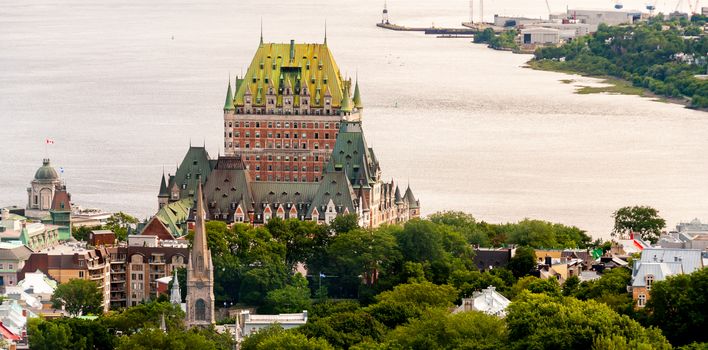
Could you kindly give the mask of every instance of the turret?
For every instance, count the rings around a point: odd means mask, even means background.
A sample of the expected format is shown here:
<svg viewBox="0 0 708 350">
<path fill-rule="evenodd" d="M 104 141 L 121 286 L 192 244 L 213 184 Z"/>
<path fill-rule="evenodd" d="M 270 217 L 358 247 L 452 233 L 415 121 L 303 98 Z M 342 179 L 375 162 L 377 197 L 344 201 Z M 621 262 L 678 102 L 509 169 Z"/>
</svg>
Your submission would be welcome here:
<svg viewBox="0 0 708 350">
<path fill-rule="evenodd" d="M 234 104 L 234 100 L 230 82 L 230 80 L 229 79 L 225 103 L 224 108 L 225 113 L 228 111 L 233 111 L 235 108 Z"/>
<path fill-rule="evenodd" d="M 358 81 L 358 76 L 356 81 L 354 93 L 353 100 L 354 107 L 357 109 L 363 109 L 360 93 Z"/>
</svg>

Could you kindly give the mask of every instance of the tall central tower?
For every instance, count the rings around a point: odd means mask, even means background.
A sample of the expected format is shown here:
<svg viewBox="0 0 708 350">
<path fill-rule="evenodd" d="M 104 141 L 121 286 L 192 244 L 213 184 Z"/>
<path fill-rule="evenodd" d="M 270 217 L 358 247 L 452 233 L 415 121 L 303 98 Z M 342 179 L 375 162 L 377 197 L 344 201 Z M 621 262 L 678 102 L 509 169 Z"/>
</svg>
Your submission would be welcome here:
<svg viewBox="0 0 708 350">
<path fill-rule="evenodd" d="M 189 258 L 187 273 L 187 295 L 186 299 L 187 309 L 187 324 L 189 327 L 198 326 L 207 326 L 215 323 L 213 284 L 213 268 L 211 254 L 207 244 L 207 240 L 205 224 L 205 211 L 203 201 L 203 195 L 201 181 L 198 185 L 196 197 L 195 230 L 192 247 Z"/>
<path fill-rule="evenodd" d="M 236 79 L 234 89 L 229 81 L 224 108 L 224 148 L 227 156 L 240 156 L 255 181 L 297 182 L 314 182 L 320 180 L 323 169 L 332 153 L 341 121 L 360 121 L 363 109 L 358 84 L 342 76 L 325 40 L 324 44 L 298 44 L 294 42 L 279 44 L 261 42 L 245 75 Z"/>
</svg>

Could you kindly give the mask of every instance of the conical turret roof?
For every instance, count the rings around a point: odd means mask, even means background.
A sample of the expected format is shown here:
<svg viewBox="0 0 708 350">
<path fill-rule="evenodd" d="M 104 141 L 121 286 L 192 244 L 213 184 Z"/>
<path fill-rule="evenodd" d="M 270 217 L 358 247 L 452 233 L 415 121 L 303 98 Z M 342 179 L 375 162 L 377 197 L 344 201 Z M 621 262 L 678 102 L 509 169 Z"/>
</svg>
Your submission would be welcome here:
<svg viewBox="0 0 708 350">
<path fill-rule="evenodd" d="M 358 82 L 358 77 L 355 86 L 354 94 L 353 99 L 354 107 L 358 109 L 362 109 L 363 107 L 361 99 L 359 87 Z"/>
<path fill-rule="evenodd" d="M 165 196 L 169 196 L 169 190 L 168 190 L 164 173 L 163 171 L 162 178 L 160 188 L 159 196 L 161 197 Z"/>
<path fill-rule="evenodd" d="M 230 82 L 229 80 L 226 98 L 224 108 L 224 110 L 233 110 L 235 109 L 234 104 L 234 100 Z"/>
</svg>

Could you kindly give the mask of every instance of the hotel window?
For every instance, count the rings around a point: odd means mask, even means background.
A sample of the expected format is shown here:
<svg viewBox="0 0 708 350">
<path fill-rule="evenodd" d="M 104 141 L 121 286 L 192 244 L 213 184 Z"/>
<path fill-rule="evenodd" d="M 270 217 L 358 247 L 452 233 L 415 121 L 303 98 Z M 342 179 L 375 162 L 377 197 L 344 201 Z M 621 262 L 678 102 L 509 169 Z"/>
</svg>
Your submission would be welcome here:
<svg viewBox="0 0 708 350">
<path fill-rule="evenodd" d="M 273 156 L 272 155 L 268 155 L 268 161 L 272 161 L 273 160 Z"/>
<path fill-rule="evenodd" d="M 329 139 L 329 133 L 325 133 L 325 139 Z"/>
<path fill-rule="evenodd" d="M 268 165 L 268 169 L 267 167 L 268 171 L 272 171 L 273 169 L 272 170 L 272 165 Z"/>
<path fill-rule="evenodd" d="M 250 144 L 248 142 L 245 144 L 245 148 L 250 148 Z"/>
<path fill-rule="evenodd" d="M 298 136 L 300 136 L 296 133 L 294 133 L 293 136 L 294 139 L 298 139 Z"/>
<path fill-rule="evenodd" d="M 276 138 L 279 138 L 277 139 L 281 138 L 281 134 L 280 133 L 276 133 Z"/>
<path fill-rule="evenodd" d="M 319 139 L 319 133 L 314 133 L 314 139 Z"/>
<path fill-rule="evenodd" d="M 261 176 L 260 175 L 256 175 L 256 181 L 260 181 L 261 180 Z M 240 221 L 242 221 L 241 219 Z"/>
<path fill-rule="evenodd" d="M 255 127 L 258 127 L 256 128 L 260 127 L 260 123 L 258 122 L 256 122 L 255 125 Z"/>
<path fill-rule="evenodd" d="M 250 127 L 250 123 L 249 122 L 245 122 L 245 126 L 246 128 Z"/>
<path fill-rule="evenodd" d="M 260 142 L 256 142 L 255 144 L 255 148 L 260 148 L 261 146 Z"/>
<path fill-rule="evenodd" d="M 256 155 L 255 160 L 260 161 L 261 159 L 260 155 Z"/>
<path fill-rule="evenodd" d="M 3 264 L 0 264 L 0 269 L 3 269 L 4 268 Z"/>
<path fill-rule="evenodd" d="M 285 133 L 284 136 L 284 138 L 289 139 L 290 138 L 290 134 L 289 133 Z"/>
<path fill-rule="evenodd" d="M 272 132 L 268 132 L 267 135 L 268 138 L 272 138 L 273 136 Z"/>
<path fill-rule="evenodd" d="M 314 128 L 317 128 L 315 129 L 319 128 L 319 123 L 314 123 Z"/>
<path fill-rule="evenodd" d="M 317 149 L 315 150 L 319 149 L 319 144 L 317 143 L 314 144 L 314 149 Z"/>
<path fill-rule="evenodd" d="M 236 132 L 234 133 L 235 137 L 240 137 L 240 132 Z"/>
<path fill-rule="evenodd" d="M 281 128 L 281 123 L 280 122 L 276 122 L 276 128 Z"/>
<path fill-rule="evenodd" d="M 646 295 L 644 294 L 639 294 L 637 304 L 640 307 L 644 307 L 646 303 Z"/>
<path fill-rule="evenodd" d="M 307 134 L 306 133 L 302 133 L 301 136 L 302 139 L 306 139 L 307 138 Z"/>
<path fill-rule="evenodd" d="M 239 122 L 235 122 L 234 125 L 234 127 L 239 127 Z"/>
<path fill-rule="evenodd" d="M 294 122 L 293 124 L 293 128 L 298 128 L 298 122 Z"/>
<path fill-rule="evenodd" d="M 302 160 L 303 162 L 307 160 L 307 157 L 306 156 L 302 156 L 301 158 L 301 162 Z"/>
<path fill-rule="evenodd" d="M 290 123 L 288 122 L 287 121 L 284 125 L 285 128 L 289 128 L 290 127 Z"/>
<path fill-rule="evenodd" d="M 302 149 L 307 149 L 307 144 L 306 143 L 302 143 Z"/>
<path fill-rule="evenodd" d="M 258 138 L 262 137 L 261 136 L 259 131 L 256 131 L 255 133 L 255 137 Z"/>
<path fill-rule="evenodd" d="M 13 270 L 13 266 L 14 268 L 13 264 L 8 264 L 8 268 L 9 270 Z"/>
<path fill-rule="evenodd" d="M 272 128 L 273 127 L 273 123 L 272 122 L 268 122 L 268 128 Z"/>
<path fill-rule="evenodd" d="M 302 166 L 301 171 L 305 172 L 306 170 L 306 166 Z"/>
<path fill-rule="evenodd" d="M 260 171 L 258 170 L 260 170 L 260 165 L 256 165 L 256 170 Z"/>
<path fill-rule="evenodd" d="M 246 138 L 250 138 L 250 132 L 246 132 L 245 135 Z"/>
<path fill-rule="evenodd" d="M 329 123 L 325 123 L 325 129 L 329 129 L 330 125 Z"/>
<path fill-rule="evenodd" d="M 84 276 L 84 271 L 79 271 L 79 278 L 83 278 Z"/>
<path fill-rule="evenodd" d="M 284 160 L 285 158 L 285 161 L 290 161 L 290 156 L 285 156 Z"/>
</svg>

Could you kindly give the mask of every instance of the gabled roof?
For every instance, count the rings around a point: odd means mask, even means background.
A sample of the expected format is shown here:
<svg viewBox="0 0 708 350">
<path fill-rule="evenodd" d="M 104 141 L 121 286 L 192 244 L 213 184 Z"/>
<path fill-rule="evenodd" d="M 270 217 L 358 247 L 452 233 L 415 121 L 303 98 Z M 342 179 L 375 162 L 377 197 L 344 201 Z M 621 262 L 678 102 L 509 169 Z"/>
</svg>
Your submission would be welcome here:
<svg viewBox="0 0 708 350">
<path fill-rule="evenodd" d="M 193 202 L 192 198 L 185 198 L 169 204 L 163 207 L 157 212 L 155 216 L 170 232 L 175 237 L 180 237 L 184 235 L 182 231 L 182 225 L 187 221 Z"/>
<path fill-rule="evenodd" d="M 255 92 L 259 95 L 252 101 L 254 106 L 265 105 L 266 101 L 259 96 L 265 92 L 263 86 L 273 86 L 276 94 L 280 96 L 286 81 L 290 80 L 294 85 L 295 92 L 299 93 L 301 87 L 307 86 L 311 94 L 315 93 L 324 94 L 326 90 L 330 91 L 332 98 L 332 107 L 339 107 L 343 96 L 344 83 L 337 65 L 327 45 L 323 44 L 284 44 L 266 43 L 259 46 L 245 75 L 237 83 L 237 88 L 234 98 L 234 105 L 243 107 L 245 91 Z M 322 107 L 325 101 L 314 99 L 310 104 L 314 107 Z M 282 105 L 282 101 L 279 97 L 276 105 Z"/>
<path fill-rule="evenodd" d="M 317 192 L 313 200 L 307 216 L 311 217 L 314 208 L 318 208 L 320 218 L 324 218 L 325 211 L 324 209 L 331 200 L 338 209 L 338 213 L 343 213 L 347 208 L 350 213 L 354 213 L 353 200 L 356 196 L 347 176 L 345 171 L 335 171 L 333 172 L 325 172 L 323 178 L 318 184 Z"/>
<path fill-rule="evenodd" d="M 52 211 L 62 211 L 71 212 L 71 195 L 67 192 L 65 187 L 62 186 L 56 190 L 52 201 L 51 208 Z"/>
<path fill-rule="evenodd" d="M 374 183 L 374 177 L 378 168 L 378 165 L 371 149 L 367 147 L 366 141 L 363 134 L 361 122 L 342 121 L 340 126 L 335 145 L 328 163 L 325 168 L 327 172 L 345 171 L 351 183 L 357 185 L 369 185 Z"/>
<path fill-rule="evenodd" d="M 211 173 L 213 166 L 208 153 L 204 147 L 190 146 L 175 174 L 168 186 L 170 189 L 175 184 L 180 190 L 180 198 L 193 197 L 196 192 L 197 184 L 201 179 L 202 184 L 207 180 Z M 186 184 L 186 188 L 182 187 Z"/>
<path fill-rule="evenodd" d="M 220 156 L 209 180 L 205 183 L 204 190 L 207 210 L 212 218 L 216 215 L 228 214 L 228 221 L 232 221 L 236 207 L 232 207 L 233 202 L 236 206 L 240 205 L 243 211 L 248 213 L 252 208 L 251 185 L 251 181 L 249 173 L 239 156 Z"/>
</svg>

